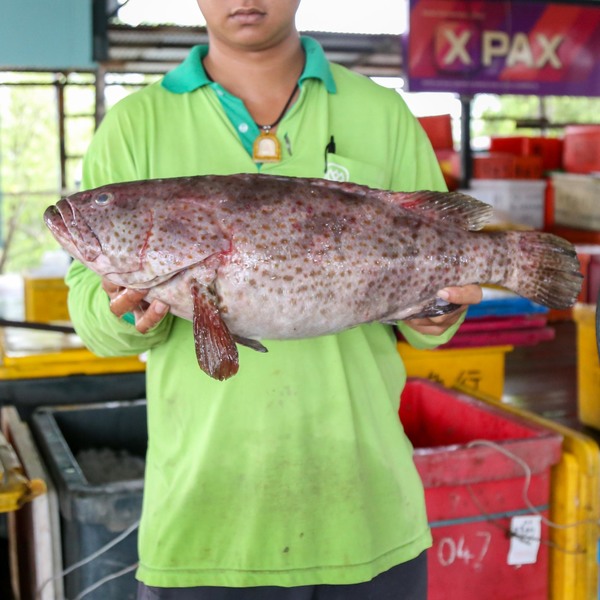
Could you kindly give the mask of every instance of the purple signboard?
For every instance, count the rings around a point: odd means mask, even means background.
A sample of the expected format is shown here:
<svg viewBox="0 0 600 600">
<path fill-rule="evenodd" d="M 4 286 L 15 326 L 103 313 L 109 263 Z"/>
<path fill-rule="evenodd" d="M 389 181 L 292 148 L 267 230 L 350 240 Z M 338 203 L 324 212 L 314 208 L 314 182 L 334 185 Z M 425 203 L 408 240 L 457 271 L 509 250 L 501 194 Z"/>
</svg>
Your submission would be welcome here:
<svg viewBox="0 0 600 600">
<path fill-rule="evenodd" d="M 468 94 L 479 93 L 600 96 L 600 7 L 521 0 L 410 0 L 409 28 L 405 42 L 406 67 L 410 91 L 435 91 Z"/>
</svg>

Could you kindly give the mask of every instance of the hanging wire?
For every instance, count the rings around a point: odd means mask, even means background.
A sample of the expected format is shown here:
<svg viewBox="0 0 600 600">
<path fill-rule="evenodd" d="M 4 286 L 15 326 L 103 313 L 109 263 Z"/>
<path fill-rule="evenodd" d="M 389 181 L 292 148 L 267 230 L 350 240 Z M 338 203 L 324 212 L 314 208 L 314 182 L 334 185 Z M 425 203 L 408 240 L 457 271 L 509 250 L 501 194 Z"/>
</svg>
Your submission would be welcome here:
<svg viewBox="0 0 600 600">
<path fill-rule="evenodd" d="M 45 588 L 50 582 L 64 577 L 79 568 L 91 562 L 106 552 L 119 543 L 139 527 L 139 519 L 121 533 L 105 545 L 87 557 L 77 562 L 55 575 L 47 579 L 38 589 L 36 593 L 36 600 L 40 599 Z M 125 573 L 118 572 L 109 576 L 100 581 L 104 583 L 109 580 L 120 576 Z M 125 572 L 128 572 L 134 568 L 134 565 L 130 565 Z M 85 593 L 88 593 L 93 590 L 90 590 Z"/>
<path fill-rule="evenodd" d="M 563 530 L 586 525 L 600 525 L 600 521 L 596 519 L 586 519 L 570 523 L 562 524 L 554 522 L 547 518 L 531 501 L 529 497 L 529 489 L 531 482 L 532 474 L 531 469 L 527 463 L 520 457 L 498 444 L 490 440 L 474 440 L 466 444 L 467 447 L 484 446 L 494 449 L 513 461 L 520 466 L 524 473 L 524 482 L 522 492 L 522 498 L 524 503 L 529 510 L 540 518 L 543 523 L 550 528 L 559 530 Z M 480 513 L 492 524 L 500 528 L 510 537 L 516 537 L 526 542 L 530 541 L 534 541 L 542 543 L 566 554 L 573 555 L 587 554 L 586 550 L 570 550 L 562 547 L 548 540 L 517 534 L 512 530 L 497 522 L 497 517 L 492 516 L 487 513 L 475 495 L 470 484 L 466 486 L 470 496 Z"/>
</svg>

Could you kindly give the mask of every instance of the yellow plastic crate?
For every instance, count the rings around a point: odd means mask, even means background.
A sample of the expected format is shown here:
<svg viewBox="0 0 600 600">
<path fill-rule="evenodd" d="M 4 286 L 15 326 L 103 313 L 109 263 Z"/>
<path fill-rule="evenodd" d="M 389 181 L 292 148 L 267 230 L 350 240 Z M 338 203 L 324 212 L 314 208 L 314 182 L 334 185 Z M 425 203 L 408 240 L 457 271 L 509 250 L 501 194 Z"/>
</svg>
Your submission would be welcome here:
<svg viewBox="0 0 600 600">
<path fill-rule="evenodd" d="M 417 350 L 405 342 L 398 342 L 397 346 L 406 368 L 408 377 L 420 377 L 429 379 L 450 388 L 459 386 L 469 391 L 480 392 L 497 399 L 502 398 L 504 384 L 505 358 L 507 352 L 512 351 L 513 346 L 492 346 L 468 348 L 424 350 Z"/>
<path fill-rule="evenodd" d="M 573 310 L 573 316 L 577 326 L 577 349 L 578 413 L 580 422 L 600 430 L 600 364 L 596 342 L 595 321 L 595 305 L 577 304 Z"/>
<path fill-rule="evenodd" d="M 84 347 L 81 341 L 76 335 L 51 332 L 9 328 L 0 329 L 0 379 L 21 379 L 55 377 L 74 375 L 88 375 L 118 373 L 143 371 L 146 365 L 138 356 L 120 357 L 99 357 Z"/>
<path fill-rule="evenodd" d="M 32 278 L 24 277 L 24 294 L 25 316 L 26 320 L 36 322 L 67 321 L 70 319 L 67 306 L 67 298 L 68 288 L 62 278 Z"/>
<path fill-rule="evenodd" d="M 4 356 L 3 363 L 0 367 L 0 379 L 20 379 L 58 377 L 81 374 L 86 375 L 135 372 L 143 371 L 146 365 L 137 356 L 125 357 L 98 357 L 85 348 L 42 354 L 14 357 Z"/>
<path fill-rule="evenodd" d="M 550 527 L 550 538 L 547 542 L 550 547 L 550 565 L 549 570 L 550 600 L 598 600 L 598 573 L 597 550 L 599 537 L 600 501 L 600 449 L 597 443 L 589 436 L 515 406 L 500 403 L 497 399 L 476 392 L 474 396 L 506 411 L 559 433 L 563 438 L 561 461 L 552 468 L 551 481 L 550 520 L 554 526 Z M 465 392 L 473 393 L 466 389 L 458 388 Z"/>
</svg>

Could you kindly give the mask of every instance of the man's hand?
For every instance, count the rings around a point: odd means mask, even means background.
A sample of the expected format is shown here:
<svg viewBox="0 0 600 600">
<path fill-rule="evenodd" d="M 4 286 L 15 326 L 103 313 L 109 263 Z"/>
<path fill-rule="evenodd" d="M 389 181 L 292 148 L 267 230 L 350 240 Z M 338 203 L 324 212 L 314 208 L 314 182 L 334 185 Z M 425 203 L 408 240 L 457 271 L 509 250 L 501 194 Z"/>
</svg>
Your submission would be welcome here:
<svg viewBox="0 0 600 600">
<path fill-rule="evenodd" d="M 145 333 L 160 322 L 167 313 L 169 309 L 168 305 L 158 300 L 153 300 L 150 304 L 143 300 L 148 290 L 137 290 L 121 287 L 103 278 L 102 281 L 102 287 L 108 295 L 110 299 L 110 311 L 118 317 L 120 317 L 129 312 L 133 313 L 135 320 L 135 326 L 138 331 Z"/>
<path fill-rule="evenodd" d="M 482 288 L 478 285 L 470 285 L 444 288 L 438 292 L 438 297 L 450 303 L 460 305 L 460 308 L 450 313 L 436 317 L 411 319 L 404 322 L 413 329 L 420 333 L 432 335 L 441 335 L 451 326 L 456 323 L 461 316 L 467 309 L 469 305 L 476 304 L 482 300 Z"/>
</svg>

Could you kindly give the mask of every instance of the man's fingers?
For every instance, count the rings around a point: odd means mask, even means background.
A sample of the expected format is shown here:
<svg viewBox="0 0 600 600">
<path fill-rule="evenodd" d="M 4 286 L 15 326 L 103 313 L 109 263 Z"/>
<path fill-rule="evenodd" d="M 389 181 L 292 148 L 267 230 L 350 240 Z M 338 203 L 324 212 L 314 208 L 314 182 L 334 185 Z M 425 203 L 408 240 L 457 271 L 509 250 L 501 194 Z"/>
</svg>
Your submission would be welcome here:
<svg viewBox="0 0 600 600">
<path fill-rule="evenodd" d="M 463 305 L 478 304 L 482 299 L 482 289 L 479 285 L 473 284 L 469 284 L 471 285 L 448 287 L 443 289 L 438 292 L 438 296 L 444 300 L 454 304 Z"/>
<path fill-rule="evenodd" d="M 145 310 L 135 310 L 134 314 L 136 318 L 136 329 L 142 333 L 145 333 L 160 322 L 168 311 L 169 307 L 168 305 L 158 300 L 154 300 Z"/>
<path fill-rule="evenodd" d="M 112 282 L 105 278 L 102 278 L 101 285 L 102 288 L 111 298 L 121 290 L 124 288 Z"/>
<path fill-rule="evenodd" d="M 139 309 L 142 301 L 147 292 L 144 290 L 135 290 L 127 288 L 124 288 L 115 295 L 111 296 L 110 307 L 111 312 L 117 316 L 120 317 L 129 312 L 133 312 Z"/>
</svg>

